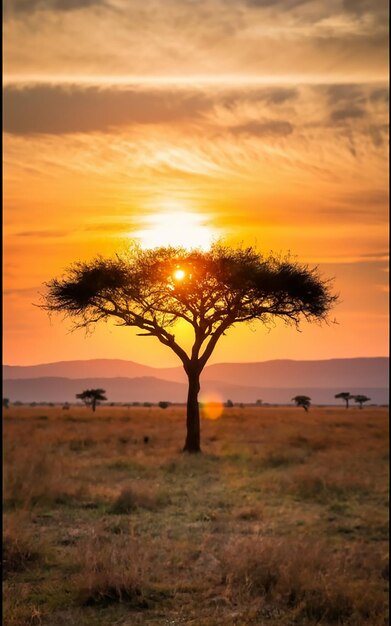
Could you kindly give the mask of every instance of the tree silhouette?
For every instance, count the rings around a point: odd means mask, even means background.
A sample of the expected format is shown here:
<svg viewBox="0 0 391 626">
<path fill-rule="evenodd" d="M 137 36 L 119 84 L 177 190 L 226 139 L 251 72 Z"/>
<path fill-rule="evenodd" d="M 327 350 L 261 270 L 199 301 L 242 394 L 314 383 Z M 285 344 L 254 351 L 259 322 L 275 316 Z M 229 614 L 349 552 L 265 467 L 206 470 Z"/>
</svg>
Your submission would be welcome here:
<svg viewBox="0 0 391 626">
<path fill-rule="evenodd" d="M 311 398 L 307 396 L 303 395 L 298 395 L 291 399 L 296 403 L 297 407 L 303 407 L 307 413 L 311 403 Z"/>
<path fill-rule="evenodd" d="M 346 405 L 346 409 L 350 408 L 349 407 L 349 400 L 353 399 L 355 397 L 349 393 L 351 392 L 341 392 L 333 396 L 337 399 L 342 399 L 345 401 Z"/>
<path fill-rule="evenodd" d="M 3 408 L 7 408 L 7 409 L 9 408 L 9 404 L 10 402 L 9 398 L 3 398 L 2 400 L 2 404 Z"/>
<path fill-rule="evenodd" d="M 329 284 L 321 279 L 315 269 L 293 262 L 287 257 L 263 256 L 251 247 L 235 249 L 215 244 L 209 251 L 187 250 L 182 248 L 164 247 L 145 250 L 134 244 L 127 254 L 108 259 L 98 257 L 90 262 L 77 262 L 68 269 L 64 277 L 46 283 L 47 290 L 42 307 L 51 312 L 62 312 L 75 319 L 75 326 L 87 328 L 101 320 L 116 318 L 120 326 L 137 327 L 143 331 L 140 336 L 154 337 L 173 351 L 181 361 L 188 378 L 187 417 L 187 433 L 184 452 L 200 452 L 200 425 L 198 395 L 200 388 L 200 375 L 220 338 L 235 324 L 257 320 L 268 325 L 275 317 L 297 326 L 302 318 L 311 321 L 324 321 L 336 298 L 329 290 Z M 193 332 L 193 345 L 189 352 L 180 346 L 171 330 L 179 320 L 189 325 Z"/>
<path fill-rule="evenodd" d="M 105 389 L 88 389 L 76 395 L 76 398 L 81 399 L 86 406 L 91 406 L 93 413 L 96 409 L 96 406 L 102 401 L 108 400 L 105 396 Z"/>
<path fill-rule="evenodd" d="M 362 409 L 363 403 L 367 402 L 371 400 L 372 399 L 364 395 L 359 395 L 361 394 L 353 396 L 354 401 L 359 404 L 359 408 Z"/>
</svg>

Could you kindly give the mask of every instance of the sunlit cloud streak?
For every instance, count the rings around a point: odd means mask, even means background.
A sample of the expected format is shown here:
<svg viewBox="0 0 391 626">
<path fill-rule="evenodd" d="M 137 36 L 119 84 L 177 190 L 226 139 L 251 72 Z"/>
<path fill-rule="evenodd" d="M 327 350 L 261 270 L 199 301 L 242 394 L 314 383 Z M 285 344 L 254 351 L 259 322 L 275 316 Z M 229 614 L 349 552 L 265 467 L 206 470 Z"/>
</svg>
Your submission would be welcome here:
<svg viewBox="0 0 391 626">
<path fill-rule="evenodd" d="M 19 74 L 87 76 L 151 76 L 155 77 L 241 75 L 289 76 L 299 70 L 302 75 L 321 75 L 324 79 L 344 75 L 360 80 L 387 79 L 387 3 L 382 0 L 374 2 L 348 2 L 341 0 L 299 2 L 286 0 L 267 2 L 236 0 L 150 0 L 143 2 L 124 0 L 72 0 L 68 3 L 63 0 L 11 0 L 6 4 L 4 37 L 6 62 L 5 74 L 14 76 Z"/>
</svg>

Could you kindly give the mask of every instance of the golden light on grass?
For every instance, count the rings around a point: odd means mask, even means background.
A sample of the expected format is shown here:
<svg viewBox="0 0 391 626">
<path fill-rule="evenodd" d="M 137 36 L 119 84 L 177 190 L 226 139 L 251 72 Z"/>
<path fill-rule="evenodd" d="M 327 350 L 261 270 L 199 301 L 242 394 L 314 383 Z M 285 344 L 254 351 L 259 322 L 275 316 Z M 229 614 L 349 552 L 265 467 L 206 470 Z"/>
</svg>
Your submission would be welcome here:
<svg viewBox="0 0 391 626">
<path fill-rule="evenodd" d="M 11 406 L 4 411 L 4 473 L 3 554 L 4 622 L 13 626 L 41 623 L 34 600 L 40 594 L 39 610 L 48 623 L 59 624 L 59 612 L 72 591 L 68 623 L 83 624 L 90 616 L 96 626 L 106 626 L 108 610 L 112 623 L 120 623 L 126 611 L 139 611 L 146 623 L 158 623 L 160 610 L 174 623 L 179 613 L 189 624 L 197 614 L 199 624 L 216 624 L 216 607 L 204 601 L 213 584 L 213 597 L 225 597 L 245 617 L 251 606 L 257 612 L 270 602 L 279 610 L 276 624 L 323 623 L 363 626 L 388 623 L 388 509 L 386 500 L 388 467 L 388 408 L 311 407 L 311 418 L 294 407 L 230 407 L 226 420 L 203 420 L 204 458 L 184 458 L 181 453 L 184 405 L 169 406 L 162 417 L 161 407 L 98 406 L 95 416 L 84 407 L 72 405 L 66 412 L 59 406 Z M 48 587 L 47 564 L 56 558 L 56 585 Z M 177 592 L 179 584 L 193 587 L 186 604 Z M 200 534 L 187 532 L 196 524 L 204 537 L 200 546 Z M 75 525 L 75 509 L 83 512 L 82 522 Z M 185 571 L 178 570 L 177 562 L 192 564 Z M 170 528 L 175 515 L 175 533 L 161 531 Z M 56 519 L 48 534 L 48 519 Z M 204 400 L 217 398 L 205 392 Z"/>
<path fill-rule="evenodd" d="M 154 248 L 164 246 L 184 247 L 190 249 L 198 248 L 205 251 L 209 249 L 214 241 L 217 237 L 217 232 L 211 226 L 207 224 L 204 216 L 199 214 L 186 211 L 175 210 L 162 213 L 156 213 L 146 218 L 147 227 L 136 232 L 132 235 L 139 239 L 143 248 Z"/>
</svg>

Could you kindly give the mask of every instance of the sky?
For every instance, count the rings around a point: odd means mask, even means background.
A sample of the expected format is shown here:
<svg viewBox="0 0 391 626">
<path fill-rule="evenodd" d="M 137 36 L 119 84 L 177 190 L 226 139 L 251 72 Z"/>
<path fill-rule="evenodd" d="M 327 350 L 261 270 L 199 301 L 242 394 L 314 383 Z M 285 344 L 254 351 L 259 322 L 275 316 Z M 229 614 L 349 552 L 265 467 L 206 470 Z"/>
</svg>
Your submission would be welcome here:
<svg viewBox="0 0 391 626">
<path fill-rule="evenodd" d="M 384 0 L 125 0 L 7 0 L 4 11 L 4 136 L 3 197 L 4 363 L 18 365 L 88 358 L 121 358 L 157 366 L 177 365 L 177 357 L 153 339 L 136 337 L 137 330 L 104 323 L 91 334 L 71 330 L 71 324 L 38 308 L 45 281 L 61 274 L 73 262 L 126 249 L 132 239 L 151 245 L 164 235 L 173 240 L 193 234 L 202 244 L 211 238 L 221 238 L 230 245 L 255 245 L 262 252 L 288 252 L 299 261 L 319 268 L 322 277 L 334 277 L 334 290 L 341 296 L 328 325 L 302 324 L 301 333 L 290 327 L 237 326 L 221 340 L 210 362 L 259 361 L 277 358 L 304 359 L 388 355 L 388 3 Z"/>
</svg>

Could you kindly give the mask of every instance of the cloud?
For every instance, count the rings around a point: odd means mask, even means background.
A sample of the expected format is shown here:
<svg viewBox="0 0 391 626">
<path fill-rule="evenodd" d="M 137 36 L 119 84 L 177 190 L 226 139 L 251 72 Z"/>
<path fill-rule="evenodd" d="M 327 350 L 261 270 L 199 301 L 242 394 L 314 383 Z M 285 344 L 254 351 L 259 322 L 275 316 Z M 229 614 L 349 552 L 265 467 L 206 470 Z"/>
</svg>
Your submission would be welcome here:
<svg viewBox="0 0 391 626">
<path fill-rule="evenodd" d="M 347 130 L 346 140 L 351 151 L 356 152 L 356 134 L 366 135 L 375 146 L 382 146 L 387 136 L 387 105 L 385 89 L 379 86 L 359 85 L 304 86 L 294 88 L 265 86 L 217 87 L 212 85 L 200 87 L 180 86 L 103 85 L 30 83 L 30 84 L 5 85 L 3 92 L 4 112 L 3 130 L 11 135 L 53 135 L 103 133 L 114 134 L 126 129 L 130 136 L 141 126 L 146 134 L 146 127 L 162 127 L 173 130 L 180 129 L 210 137 L 216 132 L 229 132 L 238 136 L 243 135 L 261 138 L 286 137 L 292 134 L 293 128 L 301 130 L 302 136 L 308 135 L 308 128 L 336 127 Z"/>
<path fill-rule="evenodd" d="M 321 1 L 275 0 L 151 0 L 144 2 L 123 0 L 14 0 L 7 4 L 4 39 L 5 73 L 14 76 L 115 76 L 209 78 L 266 76 L 302 82 L 303 75 L 310 80 L 352 76 L 356 80 L 388 76 L 388 38 L 387 23 L 383 2 L 376 2 L 344 3 L 340 0 Z"/>
<path fill-rule="evenodd" d="M 356 108 L 341 108 L 343 109 L 338 109 L 331 112 L 330 116 L 331 122 L 344 122 L 351 119 L 359 119 L 365 117 L 367 113 L 364 109 Z"/>
<path fill-rule="evenodd" d="M 249 135 L 258 137 L 279 136 L 285 136 L 291 134 L 293 130 L 292 126 L 288 121 L 271 120 L 263 122 L 253 121 L 233 127 L 230 129 L 232 133 L 240 135 Z"/>
<path fill-rule="evenodd" d="M 25 88 L 6 86 L 4 92 L 4 131 L 15 134 L 36 134 L 88 133 L 95 131 L 107 131 L 117 126 L 145 124 L 176 123 L 181 121 L 198 117 L 209 105 L 208 99 L 200 92 L 146 91 L 142 89 L 101 89 L 97 87 L 76 87 L 41 85 L 34 85 Z"/>
<path fill-rule="evenodd" d="M 5 16 L 7 17 L 19 14 L 27 14 L 39 11 L 73 11 L 98 5 L 102 6 L 106 4 L 106 0 L 8 0 L 5 6 Z"/>
<path fill-rule="evenodd" d="M 34 287 L 28 288 L 8 288 L 4 289 L 3 294 L 4 292 L 4 296 L 17 297 L 36 296 L 39 292 L 40 289 L 42 289 L 42 285 L 39 285 Z"/>
<path fill-rule="evenodd" d="M 28 238 L 62 238 L 71 234 L 71 231 L 61 230 L 48 230 L 44 231 L 25 231 L 16 233 L 15 236 L 19 237 Z"/>
</svg>

